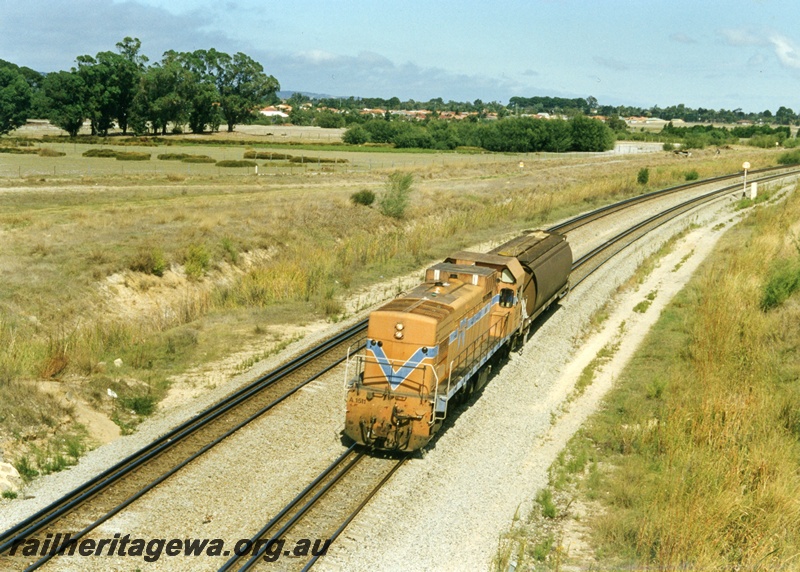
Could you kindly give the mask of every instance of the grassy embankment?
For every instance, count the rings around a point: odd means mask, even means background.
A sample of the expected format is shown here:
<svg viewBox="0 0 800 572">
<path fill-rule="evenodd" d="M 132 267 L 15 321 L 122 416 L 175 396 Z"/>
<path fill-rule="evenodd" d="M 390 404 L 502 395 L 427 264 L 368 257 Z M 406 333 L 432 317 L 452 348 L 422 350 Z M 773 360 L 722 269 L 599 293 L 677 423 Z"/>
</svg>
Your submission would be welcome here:
<svg viewBox="0 0 800 572">
<path fill-rule="evenodd" d="M 0 426 L 8 458 L 44 472 L 60 454 L 72 457 L 82 433 L 69 410 L 41 392 L 37 380 L 56 380 L 128 429 L 153 410 L 170 385 L 170 377 L 247 345 L 261 347 L 284 338 L 282 324 L 342 316 L 341 300 L 357 287 L 408 271 L 458 248 L 522 227 L 537 226 L 593 206 L 642 192 L 634 177 L 641 165 L 651 166 L 651 189 L 681 182 L 690 168 L 704 177 L 736 170 L 742 156 L 733 152 L 726 157 L 694 158 L 691 165 L 670 155 L 606 160 L 550 156 L 519 170 L 518 157 L 502 155 L 476 162 L 432 157 L 406 165 L 416 178 L 415 203 L 404 221 L 389 220 L 375 209 L 351 205 L 349 195 L 360 187 L 381 191 L 387 172 L 334 173 L 324 179 L 309 174 L 273 178 L 157 175 L 145 170 L 140 175 L 83 177 L 39 177 L 4 181 L 9 190 L 0 194 L 0 227 L 5 245 L 0 260 L 4 284 L 0 294 Z M 81 146 L 64 145 L 65 157 L 21 157 L 32 161 L 80 160 Z M 754 166 L 771 165 L 775 154 L 746 152 Z M 231 151 L 192 146 L 191 154 L 225 155 Z M 109 387 L 121 397 L 113 402 L 105 395 Z M 121 369 L 110 365 L 117 358 L 123 359 Z"/>
<path fill-rule="evenodd" d="M 800 194 L 795 190 L 786 202 L 760 207 L 723 237 L 714 254 L 665 311 L 598 411 L 572 440 L 550 471 L 550 487 L 540 493 L 533 515 L 513 528 L 497 558 L 501 568 L 511 557 L 554 569 L 565 563 L 621 567 L 671 569 L 794 569 L 800 552 L 800 295 Z M 569 539 L 563 537 L 569 519 L 575 518 L 578 505 L 597 561 L 584 554 L 580 562 L 569 561 Z"/>
</svg>

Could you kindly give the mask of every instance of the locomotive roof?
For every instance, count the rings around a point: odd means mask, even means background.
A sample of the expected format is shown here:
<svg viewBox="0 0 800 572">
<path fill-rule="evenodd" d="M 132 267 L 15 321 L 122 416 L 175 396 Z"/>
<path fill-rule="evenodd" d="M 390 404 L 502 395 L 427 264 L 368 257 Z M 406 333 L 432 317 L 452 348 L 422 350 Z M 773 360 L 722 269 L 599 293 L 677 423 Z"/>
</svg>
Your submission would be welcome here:
<svg viewBox="0 0 800 572">
<path fill-rule="evenodd" d="M 524 275 L 524 270 L 520 263 L 516 258 L 503 254 L 499 254 L 494 251 L 487 253 L 479 253 L 467 251 L 459 251 L 448 257 L 444 263 L 459 263 L 473 269 L 483 267 L 491 268 L 495 270 L 508 269 L 517 281 L 521 280 Z"/>
<path fill-rule="evenodd" d="M 433 317 L 440 321 L 448 316 L 454 311 L 454 307 L 462 297 L 462 289 L 468 289 L 472 291 L 479 288 L 460 279 L 451 279 L 445 275 L 440 282 L 429 282 L 420 284 L 404 295 L 393 300 L 378 308 L 377 312 L 405 312 Z M 443 273 L 467 273 L 488 276 L 496 272 L 494 269 L 469 265 L 461 265 L 449 263 L 439 263 L 430 268 L 438 269 Z"/>
<path fill-rule="evenodd" d="M 459 251 L 448 257 L 445 261 L 445 263 L 453 263 L 457 260 L 473 262 L 477 264 L 486 264 L 494 266 L 507 266 L 510 264 L 509 257 L 505 255 L 501 255 L 493 253 L 480 253 L 468 251 Z M 475 265 L 462 265 L 460 266 L 466 266 L 470 268 L 479 268 Z"/>
<path fill-rule="evenodd" d="M 406 312 L 435 318 L 437 321 L 441 321 L 453 312 L 453 307 L 449 305 L 444 301 L 423 297 L 421 298 L 398 298 L 388 303 L 377 310 L 380 312 Z"/>
<path fill-rule="evenodd" d="M 459 264 L 448 262 L 441 262 L 443 263 L 438 263 L 430 267 L 430 269 L 439 270 L 443 272 L 456 273 L 475 274 L 481 276 L 489 276 L 496 272 L 496 270 L 492 268 L 473 265 Z"/>
<path fill-rule="evenodd" d="M 564 241 L 565 239 L 564 235 L 539 230 L 535 230 L 527 233 L 515 238 L 492 250 L 490 254 L 514 257 L 524 264 L 529 264 L 549 251 L 556 245 Z"/>
</svg>

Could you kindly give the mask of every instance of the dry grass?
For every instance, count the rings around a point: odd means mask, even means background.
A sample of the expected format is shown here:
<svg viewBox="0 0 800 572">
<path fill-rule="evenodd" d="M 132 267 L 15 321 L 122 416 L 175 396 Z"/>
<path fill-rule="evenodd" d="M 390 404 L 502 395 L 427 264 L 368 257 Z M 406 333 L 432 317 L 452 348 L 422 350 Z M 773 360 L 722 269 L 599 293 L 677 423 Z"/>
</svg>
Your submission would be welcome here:
<svg viewBox="0 0 800 572">
<path fill-rule="evenodd" d="M 652 187 L 680 182 L 686 167 L 670 155 L 607 158 L 587 156 L 525 156 L 526 169 L 518 168 L 520 155 L 391 155 L 320 151 L 330 158 L 347 158 L 358 165 L 339 165 L 324 176 L 311 164 L 272 176 L 217 176 L 214 167 L 153 160 L 126 164 L 124 177 L 116 160 L 81 157 L 88 145 L 52 143 L 48 146 L 69 156 L 58 158 L 18 155 L 4 165 L 12 172 L 39 165 L 44 173 L 58 165 L 59 177 L 0 178 L 0 231 L 4 245 L 0 259 L 5 285 L 0 291 L 0 378 L 14 384 L 54 376 L 101 408 L 103 391 L 109 386 L 144 412 L 167 391 L 168 377 L 253 339 L 254 325 L 326 317 L 337 320 L 342 311 L 342 298 L 356 287 L 408 271 L 463 246 L 545 223 L 641 191 L 634 178 L 641 165 L 650 165 Z M 415 175 L 412 205 L 403 222 L 384 218 L 376 209 L 350 203 L 353 190 L 372 189 L 380 196 L 389 171 L 401 167 Z M 700 158 L 692 164 L 704 177 L 736 169 L 742 158 L 733 152 L 728 159 Z M 196 146 L 191 150 L 220 160 L 241 158 L 243 149 Z M 118 384 L 104 365 L 122 358 L 125 383 Z M 770 164 L 775 153 L 746 151 L 755 166 Z M 106 410 L 127 427 L 137 422 L 117 411 Z M 61 169 L 83 170 L 91 163 L 92 176 L 68 174 Z M 1 437 L 13 440 L 6 421 L 0 420 Z M 122 276 L 127 286 L 114 285 L 110 278 Z M 155 296 L 158 305 L 140 305 Z M 13 385 L 0 388 L 1 400 Z M 141 150 L 158 155 L 156 147 Z"/>
<path fill-rule="evenodd" d="M 772 267 L 793 263 L 800 255 L 788 231 L 800 217 L 800 195 L 795 191 L 786 203 L 758 210 L 723 238 L 715 254 L 665 312 L 607 398 L 603 411 L 593 416 L 550 472 L 555 488 L 576 491 L 581 504 L 597 499 L 604 509 L 590 521 L 597 553 L 603 566 L 668 569 L 793 569 L 800 549 L 800 412 L 800 302 L 795 294 L 768 312 L 759 306 Z M 564 487 L 578 481 L 577 488 Z"/>
</svg>

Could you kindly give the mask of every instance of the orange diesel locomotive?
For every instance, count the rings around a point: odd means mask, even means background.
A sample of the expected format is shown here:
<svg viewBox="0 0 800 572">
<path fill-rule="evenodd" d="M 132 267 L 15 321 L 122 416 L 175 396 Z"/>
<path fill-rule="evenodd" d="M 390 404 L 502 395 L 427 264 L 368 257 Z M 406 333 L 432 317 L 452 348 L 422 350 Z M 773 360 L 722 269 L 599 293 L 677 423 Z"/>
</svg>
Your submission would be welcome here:
<svg viewBox="0 0 800 572">
<path fill-rule="evenodd" d="M 443 423 L 450 404 L 467 397 L 485 384 L 492 369 L 514 348 L 523 344 L 533 320 L 552 303 L 567 294 L 573 254 L 564 236 L 544 231 L 530 231 L 485 254 L 461 251 L 426 270 L 424 283 L 370 314 L 366 345 L 363 351 L 348 357 L 346 374 L 347 392 L 345 434 L 358 443 L 380 449 L 410 451 L 424 447 Z"/>
</svg>

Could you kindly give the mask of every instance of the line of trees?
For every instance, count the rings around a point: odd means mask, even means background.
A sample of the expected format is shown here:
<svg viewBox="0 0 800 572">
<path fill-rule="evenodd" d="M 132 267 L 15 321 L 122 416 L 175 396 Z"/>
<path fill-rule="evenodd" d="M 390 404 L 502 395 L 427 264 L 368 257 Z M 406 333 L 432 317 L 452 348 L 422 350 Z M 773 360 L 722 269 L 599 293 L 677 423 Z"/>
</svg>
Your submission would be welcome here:
<svg viewBox="0 0 800 572">
<path fill-rule="evenodd" d="M 476 147 L 499 152 L 529 152 L 604 151 L 613 148 L 615 137 L 613 131 L 601 121 L 579 115 L 569 120 L 554 119 L 548 120 L 529 117 L 509 117 L 495 121 L 463 120 L 456 122 L 437 120 L 414 122 L 399 120 L 371 119 L 362 124 L 354 124 L 346 130 L 343 136 L 344 141 L 351 144 L 378 143 L 390 143 L 396 147 L 436 149 L 445 150 L 460 147 Z"/>
<path fill-rule="evenodd" d="M 86 119 L 90 121 L 93 134 L 105 135 L 115 124 L 125 133 L 166 133 L 169 127 L 179 131 L 187 128 L 194 132 L 215 131 L 224 123 L 231 132 L 237 123 L 268 120 L 254 114 L 260 106 L 278 103 L 279 82 L 265 73 L 261 65 L 243 53 L 231 55 L 213 49 L 190 52 L 167 51 L 160 62 L 151 64 L 140 52 L 141 44 L 138 39 L 127 37 L 116 45 L 116 50 L 76 57 L 76 67 L 70 70 L 44 74 L 0 59 L 0 135 L 21 126 L 29 117 L 46 118 L 72 135 L 76 134 Z M 293 108 L 288 119 L 293 124 L 344 127 L 371 120 L 360 112 L 365 108 L 386 110 L 388 117 L 393 110 L 428 110 L 433 121 L 444 111 L 470 113 L 470 119 L 479 122 L 490 113 L 501 119 L 542 113 L 571 118 L 584 115 L 603 115 L 614 132 L 626 132 L 628 127 L 618 117 L 648 116 L 702 123 L 718 122 L 731 123 L 744 119 L 760 124 L 790 125 L 800 123 L 800 116 L 784 105 L 776 112 L 744 113 L 741 109 L 729 110 L 693 109 L 681 104 L 664 108 L 600 105 L 596 98 L 565 98 L 544 96 L 512 97 L 507 106 L 495 101 L 456 102 L 435 98 L 422 102 L 397 98 L 321 97 L 313 99 L 296 91 L 287 101 Z M 448 128 L 402 127 L 394 143 L 403 146 L 410 144 L 449 148 L 453 137 Z M 495 127 L 467 128 L 483 134 L 479 139 L 491 141 Z M 560 148 L 563 137 L 553 134 L 545 146 Z M 475 140 L 477 135 L 464 136 L 459 129 L 454 129 L 458 141 Z M 536 140 L 544 128 L 531 128 L 531 141 Z M 364 131 L 354 130 L 351 136 L 356 139 L 363 138 Z M 367 131 L 369 139 L 385 139 L 381 135 Z M 565 129 L 551 126 L 546 128 L 559 133 Z M 525 147 L 540 147 L 544 144 L 527 143 Z M 306 102 L 313 102 L 313 109 L 302 106 Z"/>
<path fill-rule="evenodd" d="M 667 120 L 681 119 L 687 122 L 700 123 L 735 123 L 741 120 L 748 120 L 758 123 L 789 125 L 800 123 L 800 116 L 790 108 L 781 106 L 774 115 L 770 110 L 746 113 L 739 108 L 733 110 L 700 108 L 694 109 L 681 104 L 665 107 L 653 106 L 649 108 L 633 106 L 620 106 L 602 105 L 593 97 L 570 99 L 566 98 L 539 96 L 531 97 L 515 97 L 510 98 L 508 108 L 515 113 L 546 113 L 571 116 L 578 114 L 628 117 L 633 116 L 656 117 Z"/>
<path fill-rule="evenodd" d="M 149 131 L 165 134 L 169 125 L 179 129 L 187 125 L 192 132 L 215 131 L 224 123 L 231 132 L 236 124 L 247 122 L 261 105 L 278 101 L 276 94 L 280 87 L 277 80 L 264 72 L 262 65 L 241 52 L 232 55 L 212 49 L 189 52 L 167 51 L 160 62 L 148 66 L 148 59 L 140 53 L 141 44 L 138 39 L 127 37 L 116 45 L 117 52 L 105 51 L 92 56 L 83 55 L 76 58 L 77 66 L 71 70 L 43 74 L 0 60 L 0 133 L 5 133 L 25 123 L 28 117 L 44 117 L 74 137 L 86 119 L 90 121 L 92 134 L 105 135 L 115 124 L 125 133 L 145 134 Z"/>
<path fill-rule="evenodd" d="M 391 110 L 427 110 L 433 112 L 449 111 L 458 112 L 497 113 L 503 115 L 508 113 L 507 107 L 498 101 L 487 102 L 477 99 L 472 102 L 461 102 L 450 100 L 446 102 L 440 97 L 424 101 L 417 101 L 413 99 L 401 100 L 397 97 L 388 98 L 370 97 L 321 97 L 313 98 L 295 91 L 286 102 L 295 107 L 307 102 L 311 102 L 320 107 L 334 108 L 345 111 L 359 111 L 365 108 Z"/>
</svg>

